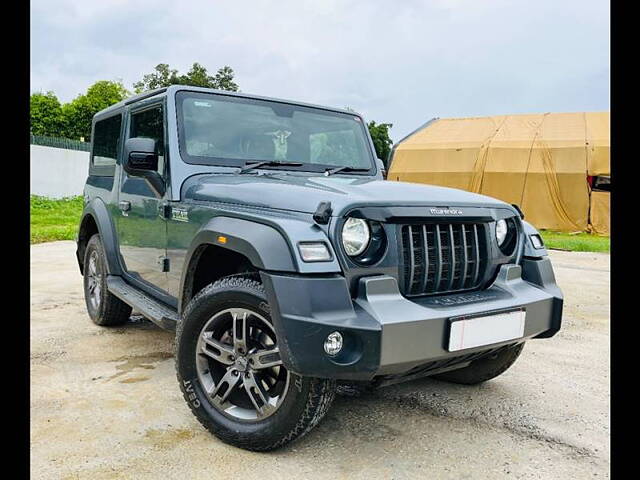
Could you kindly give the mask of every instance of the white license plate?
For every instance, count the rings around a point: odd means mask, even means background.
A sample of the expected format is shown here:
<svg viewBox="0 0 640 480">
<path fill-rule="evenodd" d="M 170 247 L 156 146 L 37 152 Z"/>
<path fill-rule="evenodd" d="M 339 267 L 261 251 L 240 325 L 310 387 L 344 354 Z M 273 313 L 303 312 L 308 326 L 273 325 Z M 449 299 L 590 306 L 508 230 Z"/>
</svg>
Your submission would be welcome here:
<svg viewBox="0 0 640 480">
<path fill-rule="evenodd" d="M 457 351 L 492 344 L 523 337 L 524 334 L 526 311 L 524 310 L 513 311 L 469 318 L 451 319 L 450 328 L 448 351 Z"/>
</svg>

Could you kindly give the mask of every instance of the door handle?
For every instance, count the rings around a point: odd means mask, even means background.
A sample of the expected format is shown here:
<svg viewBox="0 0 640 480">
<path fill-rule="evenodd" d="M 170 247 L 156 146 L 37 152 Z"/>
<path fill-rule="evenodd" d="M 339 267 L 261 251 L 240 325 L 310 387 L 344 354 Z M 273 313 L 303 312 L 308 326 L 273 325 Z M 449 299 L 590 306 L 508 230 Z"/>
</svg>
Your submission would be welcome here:
<svg viewBox="0 0 640 480">
<path fill-rule="evenodd" d="M 120 210 L 123 212 L 128 212 L 131 208 L 131 203 L 128 201 L 120 201 L 118 205 Z"/>
</svg>

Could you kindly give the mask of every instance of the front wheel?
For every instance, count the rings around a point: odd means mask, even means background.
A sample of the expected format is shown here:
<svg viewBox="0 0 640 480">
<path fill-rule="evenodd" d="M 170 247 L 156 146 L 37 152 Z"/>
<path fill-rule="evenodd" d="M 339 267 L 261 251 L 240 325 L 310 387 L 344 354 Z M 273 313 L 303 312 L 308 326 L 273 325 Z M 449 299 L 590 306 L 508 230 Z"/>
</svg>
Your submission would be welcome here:
<svg viewBox="0 0 640 480">
<path fill-rule="evenodd" d="M 207 286 L 191 300 L 178 327 L 176 342 L 176 366 L 178 380 L 185 399 L 196 417 L 209 431 L 225 442 L 248 450 L 263 451 L 276 449 L 309 432 L 326 413 L 335 396 L 335 381 L 297 376 L 286 369 L 281 360 L 276 336 L 262 284 L 247 276 L 229 276 Z"/>
</svg>

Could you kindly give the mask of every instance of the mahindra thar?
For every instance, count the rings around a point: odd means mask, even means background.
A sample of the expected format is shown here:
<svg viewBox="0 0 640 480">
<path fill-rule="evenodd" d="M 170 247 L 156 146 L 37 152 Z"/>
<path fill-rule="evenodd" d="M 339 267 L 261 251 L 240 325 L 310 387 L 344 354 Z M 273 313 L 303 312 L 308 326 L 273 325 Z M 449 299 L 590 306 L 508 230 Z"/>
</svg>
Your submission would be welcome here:
<svg viewBox="0 0 640 480">
<path fill-rule="evenodd" d="M 178 382 L 188 406 L 205 428 L 225 442 L 250 450 L 273 450 L 305 434 L 324 417 L 340 384 L 371 388 L 428 376 L 453 383 L 476 384 L 498 376 L 516 361 L 528 339 L 551 337 L 560 330 L 563 300 L 541 237 L 516 207 L 492 198 L 450 188 L 386 181 L 363 117 L 351 111 L 189 86 L 171 86 L 129 98 L 96 114 L 92 126 L 92 149 L 77 242 L 77 258 L 83 278 L 87 312 L 95 324 L 109 327 L 127 322 L 133 310 L 163 328 L 176 330 L 175 359 Z"/>
</svg>

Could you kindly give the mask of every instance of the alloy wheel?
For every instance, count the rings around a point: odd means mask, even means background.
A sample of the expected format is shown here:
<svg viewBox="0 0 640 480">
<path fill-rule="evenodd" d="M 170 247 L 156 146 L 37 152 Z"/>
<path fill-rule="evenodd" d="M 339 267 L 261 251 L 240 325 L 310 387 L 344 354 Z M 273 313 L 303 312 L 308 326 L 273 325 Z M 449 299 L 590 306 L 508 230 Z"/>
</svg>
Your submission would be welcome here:
<svg viewBox="0 0 640 480">
<path fill-rule="evenodd" d="M 90 255 L 87 271 L 87 287 L 90 303 L 93 309 L 97 310 L 100 304 L 101 286 L 101 274 L 98 263 L 99 263 L 98 254 L 94 249 Z"/>
<path fill-rule="evenodd" d="M 273 327 L 263 316 L 252 310 L 245 308 L 230 308 L 217 313 L 207 321 L 199 336 L 196 351 L 196 363 L 199 380 L 213 405 L 220 411 L 236 419 L 251 421 L 259 421 L 275 413 L 284 400 L 288 387 L 290 375 L 282 363 Z"/>
</svg>

